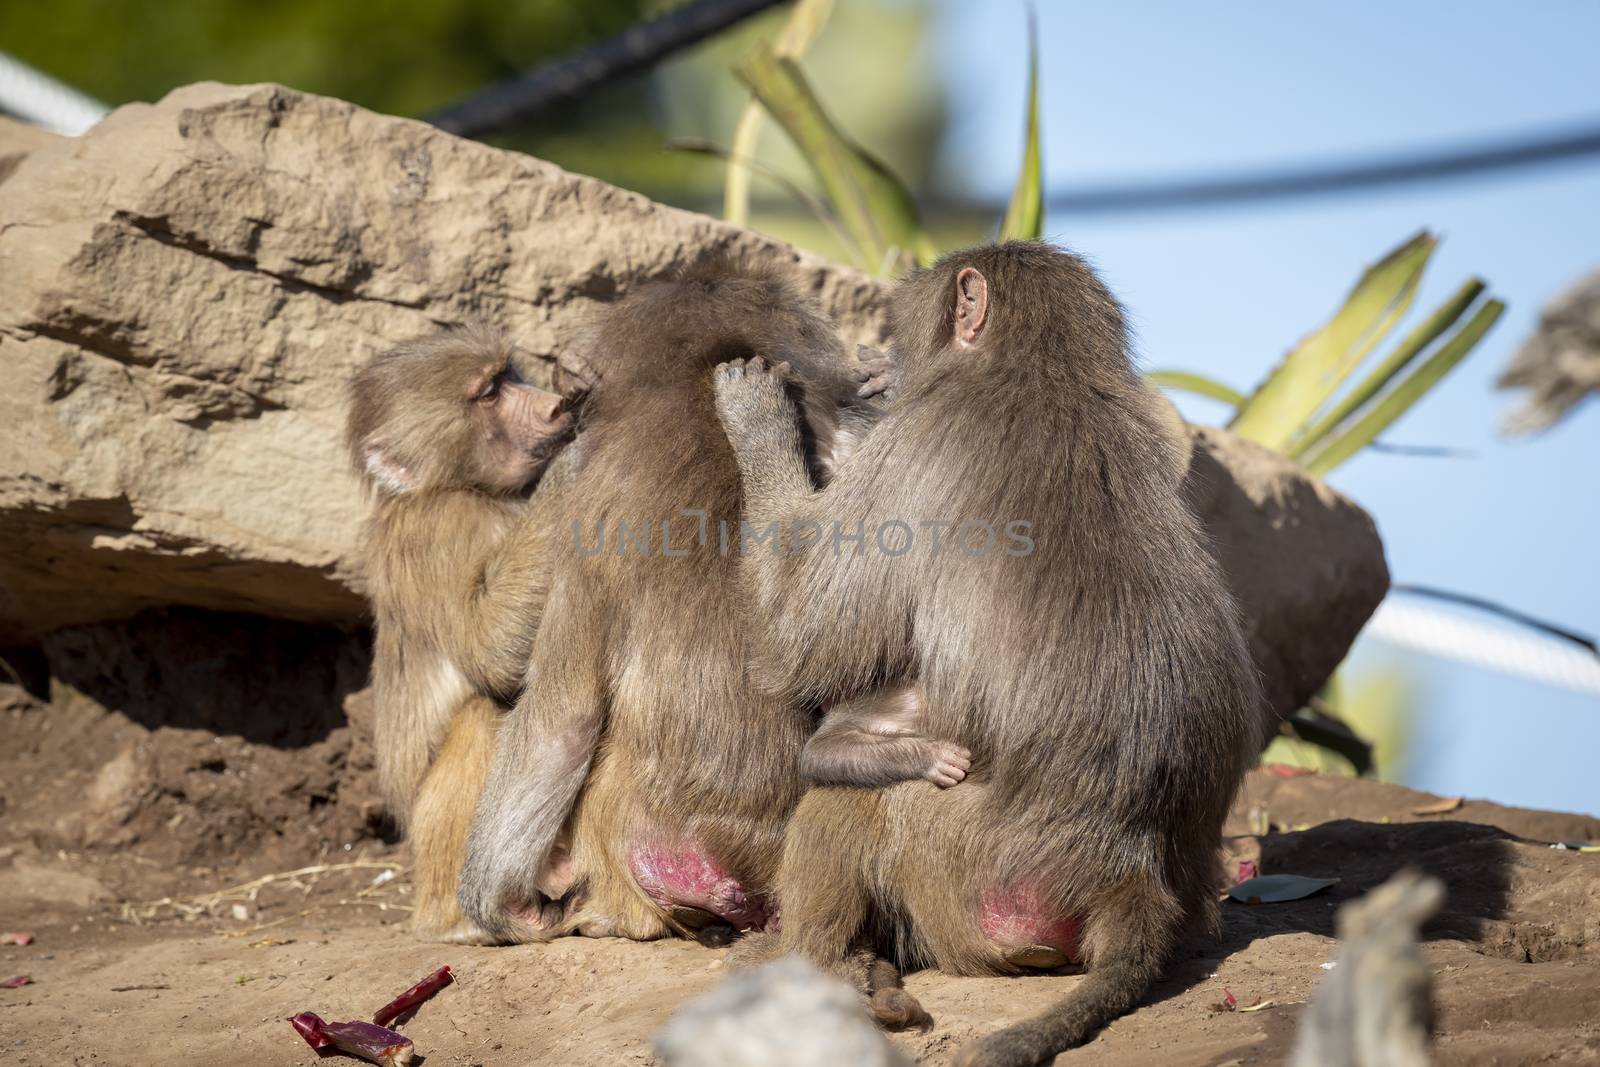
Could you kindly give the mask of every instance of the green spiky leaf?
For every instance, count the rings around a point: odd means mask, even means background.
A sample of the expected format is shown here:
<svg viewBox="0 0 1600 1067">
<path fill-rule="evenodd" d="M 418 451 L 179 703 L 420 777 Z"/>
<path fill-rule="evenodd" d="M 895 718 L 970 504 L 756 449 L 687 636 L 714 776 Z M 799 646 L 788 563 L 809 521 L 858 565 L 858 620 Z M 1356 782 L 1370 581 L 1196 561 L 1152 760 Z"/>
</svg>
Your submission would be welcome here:
<svg viewBox="0 0 1600 1067">
<path fill-rule="evenodd" d="M 1417 369 L 1370 406 L 1350 427 L 1328 441 L 1326 445 L 1306 460 L 1306 465 L 1313 473 L 1324 474 L 1334 469 L 1372 441 L 1399 418 L 1467 355 L 1498 319 L 1506 307 L 1500 300 L 1489 300 L 1481 306 L 1471 319 Z"/>
<path fill-rule="evenodd" d="M 910 264 L 930 261 L 936 256 L 933 245 L 923 228 L 913 199 L 904 185 L 879 161 L 844 135 L 821 105 L 797 64 L 776 54 L 764 41 L 735 67 L 735 73 L 794 142 L 815 173 L 844 228 L 863 252 L 865 269 L 880 274 L 893 273 Z"/>
<path fill-rule="evenodd" d="M 1365 272 L 1333 318 L 1294 348 L 1238 410 L 1229 427 L 1235 432 L 1281 452 L 1289 447 L 1296 433 L 1315 416 L 1356 366 L 1406 312 L 1438 240 L 1425 230 L 1403 244 Z"/>
<path fill-rule="evenodd" d="M 1150 382 L 1159 386 L 1182 391 L 1220 401 L 1234 407 L 1243 403 L 1245 398 L 1242 393 L 1225 384 L 1198 374 L 1172 370 L 1149 371 L 1145 376 Z"/>
<path fill-rule="evenodd" d="M 724 198 L 724 217 L 728 222 L 742 226 L 748 225 L 751 182 L 754 171 L 753 165 L 765 112 L 757 100 L 751 98 L 741 111 L 729 149 Z M 835 0 L 798 0 L 772 46 L 776 54 L 793 59 L 802 58 L 822 31 L 831 15 Z"/>
<path fill-rule="evenodd" d="M 1033 240 L 1042 236 L 1044 223 L 1041 137 L 1040 133 L 1039 76 L 1036 17 L 1030 7 L 1029 16 L 1029 60 L 1028 97 L 1024 153 L 1015 186 L 1000 228 L 1000 240 L 1022 239 Z"/>
<path fill-rule="evenodd" d="M 1485 283 L 1478 279 L 1470 279 L 1453 296 L 1414 330 L 1363 380 L 1312 426 L 1297 436 L 1290 454 L 1299 459 L 1322 444 L 1333 430 L 1346 422 L 1396 377 L 1431 344 L 1453 326 L 1485 289 Z"/>
<path fill-rule="evenodd" d="M 1348 760 L 1357 776 L 1366 774 L 1373 768 L 1373 752 L 1371 744 L 1357 734 L 1341 720 L 1305 708 L 1288 716 L 1288 725 L 1299 739 L 1336 753 Z"/>
</svg>

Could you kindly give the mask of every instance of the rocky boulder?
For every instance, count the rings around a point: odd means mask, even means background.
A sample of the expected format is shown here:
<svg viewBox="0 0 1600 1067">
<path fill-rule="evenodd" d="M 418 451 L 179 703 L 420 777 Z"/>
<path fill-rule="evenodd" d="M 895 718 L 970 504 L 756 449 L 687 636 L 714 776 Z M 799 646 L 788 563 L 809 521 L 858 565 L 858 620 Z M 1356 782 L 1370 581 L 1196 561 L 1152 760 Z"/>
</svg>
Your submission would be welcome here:
<svg viewBox="0 0 1600 1067">
<path fill-rule="evenodd" d="M 552 361 L 585 310 L 708 254 L 728 253 L 787 273 L 858 341 L 883 340 L 883 284 L 760 235 L 660 204 L 529 157 L 450 136 L 429 126 L 278 87 L 201 84 L 176 91 L 158 104 L 121 107 L 81 139 L 50 138 L 11 124 L 0 126 L 0 493 L 0 645 L 33 644 L 62 627 L 115 622 L 147 609 L 188 608 L 350 627 L 364 620 L 358 534 L 364 503 L 341 447 L 343 391 L 352 368 L 375 351 L 435 327 L 477 316 L 502 322 L 531 352 Z M 1388 586 L 1381 546 L 1365 513 L 1283 459 L 1213 430 L 1196 430 L 1188 486 L 1251 619 L 1254 644 L 1277 710 L 1296 707 L 1337 663 Z"/>
</svg>

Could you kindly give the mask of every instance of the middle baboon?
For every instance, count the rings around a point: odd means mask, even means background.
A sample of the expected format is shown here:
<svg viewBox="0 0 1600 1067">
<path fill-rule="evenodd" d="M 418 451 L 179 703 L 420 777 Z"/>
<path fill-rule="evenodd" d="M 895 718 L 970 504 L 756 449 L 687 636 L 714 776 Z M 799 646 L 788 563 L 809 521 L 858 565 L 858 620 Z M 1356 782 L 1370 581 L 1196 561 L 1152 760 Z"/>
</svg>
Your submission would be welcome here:
<svg viewBox="0 0 1600 1067">
<path fill-rule="evenodd" d="M 827 466 L 834 448 L 866 414 L 849 360 L 830 325 L 778 279 L 701 267 L 676 280 L 650 283 L 600 314 L 585 349 L 604 374 L 584 410 L 582 467 L 563 488 L 566 530 L 555 548 L 549 592 L 523 695 L 506 722 L 471 834 L 460 899 L 467 914 L 504 941 L 542 939 L 572 931 L 650 938 L 720 920 L 741 928 L 760 928 L 769 918 L 764 893 L 777 871 L 783 824 L 802 792 L 796 761 L 813 723 L 815 706 L 760 690 L 749 676 L 748 632 L 735 598 L 740 508 L 738 469 L 716 417 L 709 373 L 724 360 L 757 354 L 792 363 L 804 410 L 811 476 Z M 570 824 L 575 887 L 559 902 L 542 898 L 535 878 L 562 826 Z"/>
<path fill-rule="evenodd" d="M 1131 364 L 1120 306 L 1081 260 L 1039 243 L 1012 243 L 956 253 L 899 284 L 891 307 L 901 395 L 851 459 L 820 492 L 809 482 L 782 376 L 757 361 L 734 361 L 716 371 L 718 408 L 739 461 L 747 521 L 782 538 L 811 523 L 842 531 L 861 550 L 840 554 L 804 549 L 746 555 L 741 575 L 751 617 L 769 622 L 761 651 L 769 682 L 798 701 L 833 701 L 915 678 L 925 698 L 926 733 L 969 747 L 973 764 L 965 782 L 944 791 L 916 781 L 879 789 L 811 789 L 789 823 L 779 889 L 783 926 L 774 946 L 840 972 L 860 942 L 882 932 L 903 960 L 958 973 L 1002 973 L 1048 949 L 1085 960 L 1089 974 L 1066 1000 L 1040 1017 L 990 1036 L 963 1053 L 962 1064 L 1036 1064 L 1079 1042 L 1144 996 L 1188 920 L 1216 921 L 1221 823 L 1245 769 L 1258 751 L 1259 687 L 1231 596 L 1173 479 L 1171 428 Z"/>
</svg>

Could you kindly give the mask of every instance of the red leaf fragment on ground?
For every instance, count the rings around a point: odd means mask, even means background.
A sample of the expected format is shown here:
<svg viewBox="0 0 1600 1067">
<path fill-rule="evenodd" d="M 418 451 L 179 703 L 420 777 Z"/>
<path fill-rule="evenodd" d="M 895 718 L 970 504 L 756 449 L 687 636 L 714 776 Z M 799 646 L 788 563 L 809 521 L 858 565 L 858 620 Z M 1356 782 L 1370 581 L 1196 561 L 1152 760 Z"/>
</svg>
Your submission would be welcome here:
<svg viewBox="0 0 1600 1067">
<path fill-rule="evenodd" d="M 30 975 L 19 975 L 0 982 L 0 988 L 12 989 L 31 984 L 33 980 Z"/>
<path fill-rule="evenodd" d="M 1237 872 L 1235 885 L 1257 877 L 1258 873 L 1258 867 L 1255 861 L 1247 860 L 1239 861 Z"/>
<path fill-rule="evenodd" d="M 1220 1010 L 1230 1012 L 1237 1010 L 1237 1001 L 1235 995 L 1224 986 L 1224 998 L 1219 1007 Z"/>
<path fill-rule="evenodd" d="M 375 1014 L 372 1021 L 379 1026 L 386 1026 L 395 1019 L 414 1008 L 434 995 L 440 990 L 453 982 L 453 974 L 451 968 L 447 965 L 440 968 L 401 994 Z"/>
<path fill-rule="evenodd" d="M 383 1067 L 409 1067 L 414 1053 L 413 1043 L 405 1036 L 381 1026 L 364 1021 L 326 1022 L 314 1013 L 303 1012 L 287 1020 L 313 1049 L 320 1050 L 330 1046 L 350 1055 L 358 1057 Z"/>
<path fill-rule="evenodd" d="M 27 932 L 2 932 L 0 936 L 0 944 L 23 946 L 31 944 L 34 940 L 34 935 Z"/>
</svg>

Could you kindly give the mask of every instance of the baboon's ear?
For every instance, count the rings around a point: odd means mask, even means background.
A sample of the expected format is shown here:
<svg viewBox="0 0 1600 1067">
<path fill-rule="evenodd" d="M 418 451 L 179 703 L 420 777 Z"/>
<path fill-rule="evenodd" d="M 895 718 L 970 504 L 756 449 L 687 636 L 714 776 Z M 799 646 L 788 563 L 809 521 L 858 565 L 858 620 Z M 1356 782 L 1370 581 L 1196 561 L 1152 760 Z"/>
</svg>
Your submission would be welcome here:
<svg viewBox="0 0 1600 1067">
<path fill-rule="evenodd" d="M 963 269 L 956 275 L 953 298 L 952 320 L 953 326 L 953 340 L 957 347 L 971 347 L 976 343 L 985 323 L 988 300 L 988 284 L 981 272 L 974 268 L 968 267 Z"/>
<path fill-rule="evenodd" d="M 374 441 L 366 444 L 363 450 L 365 470 L 380 488 L 389 493 L 398 495 L 416 488 L 417 480 L 412 470 L 395 459 L 383 443 Z"/>
</svg>

